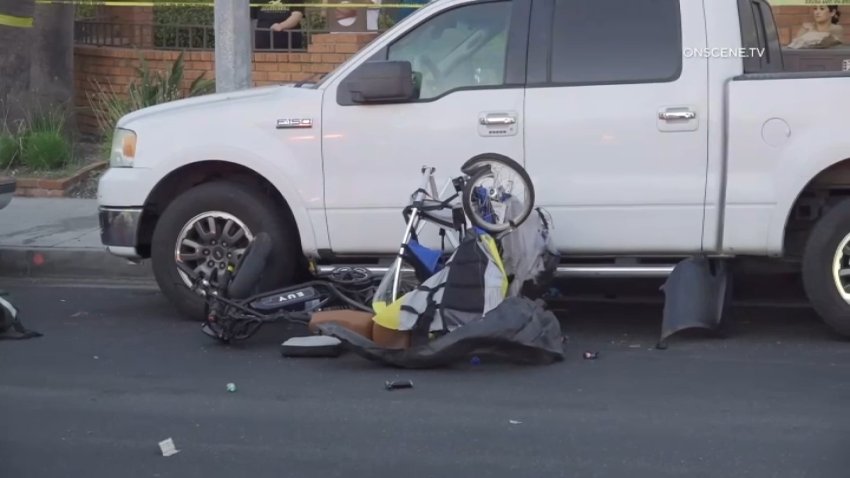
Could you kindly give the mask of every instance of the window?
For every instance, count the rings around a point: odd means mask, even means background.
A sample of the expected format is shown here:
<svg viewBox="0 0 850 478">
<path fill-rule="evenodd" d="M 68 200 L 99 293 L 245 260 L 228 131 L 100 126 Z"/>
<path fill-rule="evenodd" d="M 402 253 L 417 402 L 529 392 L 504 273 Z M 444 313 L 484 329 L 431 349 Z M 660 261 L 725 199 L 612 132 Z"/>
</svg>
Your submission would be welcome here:
<svg viewBox="0 0 850 478">
<path fill-rule="evenodd" d="M 555 0 L 553 23 L 550 82 L 568 84 L 654 82 L 669 81 L 678 77 L 682 62 L 681 20 L 678 0 L 560 0 Z"/>
<path fill-rule="evenodd" d="M 432 99 L 457 88 L 498 86 L 504 84 L 507 42 L 511 13 L 511 2 L 500 1 L 460 7 L 431 18 L 391 45 L 388 50 L 387 59 L 391 61 L 410 61 L 419 86 L 420 99 Z"/>
</svg>

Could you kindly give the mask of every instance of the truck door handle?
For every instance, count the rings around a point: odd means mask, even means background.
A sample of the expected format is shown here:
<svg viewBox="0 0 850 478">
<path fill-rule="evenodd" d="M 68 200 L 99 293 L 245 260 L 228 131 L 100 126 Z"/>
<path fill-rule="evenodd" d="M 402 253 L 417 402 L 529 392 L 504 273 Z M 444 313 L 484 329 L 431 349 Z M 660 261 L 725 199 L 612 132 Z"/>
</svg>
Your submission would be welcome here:
<svg viewBox="0 0 850 478">
<path fill-rule="evenodd" d="M 696 113 L 692 111 L 688 110 L 667 110 L 659 112 L 659 119 L 668 121 L 675 120 L 691 120 L 696 118 Z"/>
<path fill-rule="evenodd" d="M 482 116 L 480 119 L 480 124 L 486 126 L 506 126 L 511 125 L 516 123 L 516 118 L 510 115 L 504 114 L 489 114 L 491 115 Z"/>
</svg>

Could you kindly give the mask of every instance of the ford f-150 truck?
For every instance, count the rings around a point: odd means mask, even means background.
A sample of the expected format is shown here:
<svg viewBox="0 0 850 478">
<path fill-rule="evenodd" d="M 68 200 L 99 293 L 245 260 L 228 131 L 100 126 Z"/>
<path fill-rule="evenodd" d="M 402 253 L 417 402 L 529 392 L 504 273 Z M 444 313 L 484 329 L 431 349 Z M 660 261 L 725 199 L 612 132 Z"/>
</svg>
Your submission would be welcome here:
<svg viewBox="0 0 850 478">
<path fill-rule="evenodd" d="M 101 179 L 98 193 L 103 242 L 111 253 L 133 260 L 151 259 L 158 284 L 182 312 L 196 317 L 202 305 L 174 264 L 175 259 L 211 274 L 241 252 L 259 230 L 270 232 L 276 245 L 262 287 L 280 286 L 298 280 L 310 261 L 327 267 L 347 261 L 372 262 L 377 270 L 397 249 L 403 224 L 400 211 L 418 184 L 420 166 L 434 166 L 441 181 L 456 176 L 463 161 L 483 153 L 502 153 L 523 165 L 534 183 L 537 205 L 546 208 L 554 220 L 554 239 L 564 258 L 558 272 L 567 275 L 665 275 L 680 258 L 698 255 L 721 258 L 766 257 L 798 264 L 808 296 L 823 320 L 839 333 L 850 336 L 850 72 L 786 72 L 772 11 L 765 0 L 437 0 L 414 12 L 319 81 L 258 88 L 182 100 L 133 112 L 117 122 L 110 168 Z"/>
</svg>

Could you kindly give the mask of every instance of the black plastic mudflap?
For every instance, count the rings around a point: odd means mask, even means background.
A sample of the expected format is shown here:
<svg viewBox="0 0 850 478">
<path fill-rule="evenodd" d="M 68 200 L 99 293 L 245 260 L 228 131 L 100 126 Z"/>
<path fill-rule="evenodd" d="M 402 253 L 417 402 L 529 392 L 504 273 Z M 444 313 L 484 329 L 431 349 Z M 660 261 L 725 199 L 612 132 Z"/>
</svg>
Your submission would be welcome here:
<svg viewBox="0 0 850 478">
<path fill-rule="evenodd" d="M 703 257 L 692 257 L 678 263 L 661 289 L 665 296 L 662 329 L 657 348 L 666 348 L 668 339 L 674 334 L 687 329 L 704 329 L 715 333 L 719 336 L 719 332 L 724 313 L 731 297 L 731 277 L 726 260 L 715 260 Z"/>
</svg>

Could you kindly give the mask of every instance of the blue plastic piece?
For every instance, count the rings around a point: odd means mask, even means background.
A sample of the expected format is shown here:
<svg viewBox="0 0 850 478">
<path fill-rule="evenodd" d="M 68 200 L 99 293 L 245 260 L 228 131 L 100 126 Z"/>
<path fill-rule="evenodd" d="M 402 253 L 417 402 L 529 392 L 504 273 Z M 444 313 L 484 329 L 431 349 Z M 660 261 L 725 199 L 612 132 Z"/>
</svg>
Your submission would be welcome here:
<svg viewBox="0 0 850 478">
<path fill-rule="evenodd" d="M 438 251 L 423 246 L 414 240 L 410 240 L 407 244 L 410 251 L 421 264 L 428 269 L 430 275 L 437 272 L 439 263 L 442 253 Z"/>
</svg>

